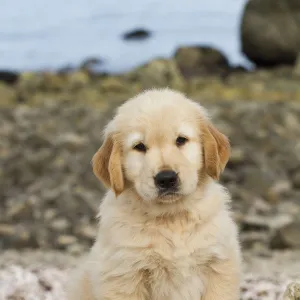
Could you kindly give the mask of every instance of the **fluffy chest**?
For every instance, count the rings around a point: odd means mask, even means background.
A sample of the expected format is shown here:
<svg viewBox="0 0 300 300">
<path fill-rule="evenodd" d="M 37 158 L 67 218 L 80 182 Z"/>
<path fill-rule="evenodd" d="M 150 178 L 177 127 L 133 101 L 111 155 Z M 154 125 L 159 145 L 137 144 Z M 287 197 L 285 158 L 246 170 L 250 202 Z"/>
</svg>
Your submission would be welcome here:
<svg viewBox="0 0 300 300">
<path fill-rule="evenodd" d="M 149 293 L 149 299 L 154 300 L 181 300 L 185 299 L 192 300 L 200 299 L 204 292 L 204 284 L 209 262 L 219 254 L 222 250 L 219 238 L 220 236 L 217 224 L 214 222 L 209 222 L 204 224 L 199 221 L 188 221 L 180 219 L 170 221 L 160 220 L 153 222 L 121 222 L 115 223 L 107 228 L 102 227 L 98 241 L 101 243 L 95 249 L 102 249 L 101 254 L 101 269 L 103 273 L 113 273 L 114 275 L 130 277 L 140 273 L 146 286 Z"/>
<path fill-rule="evenodd" d="M 186 222 L 179 220 L 180 221 L 169 222 L 165 224 L 155 224 L 155 226 L 148 224 L 141 234 L 145 234 L 146 245 L 149 250 L 147 253 L 150 257 L 154 257 L 162 262 L 165 261 L 166 263 L 170 261 L 174 264 L 184 267 L 192 267 L 204 264 L 209 260 L 215 251 L 214 249 L 217 243 L 216 234 L 211 224 L 202 224 L 196 221 L 190 222 Z"/>
<path fill-rule="evenodd" d="M 105 245 L 114 248 L 122 249 L 140 260 L 144 265 L 148 264 L 150 268 L 161 268 L 163 267 L 185 269 L 195 269 L 206 264 L 206 263 L 219 253 L 220 235 L 214 222 L 204 224 L 197 220 L 189 221 L 178 219 L 170 221 L 155 221 L 142 223 L 128 224 L 121 223 L 113 227 L 109 235 L 104 233 L 105 239 L 101 241 Z"/>
<path fill-rule="evenodd" d="M 215 248 L 214 240 L 211 235 L 206 233 L 196 223 L 189 226 L 182 226 L 180 230 L 175 230 L 171 227 L 160 227 L 151 232 L 149 227 L 149 232 L 151 242 L 149 245 L 144 258 L 147 265 L 149 280 L 149 286 L 153 297 L 158 299 L 200 299 L 204 289 L 203 282 L 205 278 L 205 270 L 210 259 L 214 256 Z"/>
</svg>

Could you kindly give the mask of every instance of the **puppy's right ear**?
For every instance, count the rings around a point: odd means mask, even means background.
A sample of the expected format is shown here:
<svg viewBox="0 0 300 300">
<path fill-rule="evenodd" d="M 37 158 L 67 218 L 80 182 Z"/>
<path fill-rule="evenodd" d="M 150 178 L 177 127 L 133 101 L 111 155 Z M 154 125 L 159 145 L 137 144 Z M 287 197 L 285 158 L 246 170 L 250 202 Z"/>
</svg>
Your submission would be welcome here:
<svg viewBox="0 0 300 300">
<path fill-rule="evenodd" d="M 124 182 L 122 169 L 121 154 L 121 147 L 120 143 L 116 140 L 112 134 L 107 134 L 102 145 L 99 149 L 95 154 L 92 159 L 93 171 L 97 177 L 106 187 L 111 188 L 115 193 L 117 197 L 124 189 Z"/>
</svg>

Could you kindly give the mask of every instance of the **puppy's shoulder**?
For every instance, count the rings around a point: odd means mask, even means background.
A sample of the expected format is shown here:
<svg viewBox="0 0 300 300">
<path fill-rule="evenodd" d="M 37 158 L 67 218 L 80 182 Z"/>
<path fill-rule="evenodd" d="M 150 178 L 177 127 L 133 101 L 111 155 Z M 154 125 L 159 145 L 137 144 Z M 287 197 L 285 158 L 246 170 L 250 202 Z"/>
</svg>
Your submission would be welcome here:
<svg viewBox="0 0 300 300">
<path fill-rule="evenodd" d="M 214 186 L 212 192 L 214 200 L 219 203 L 218 208 L 216 209 L 214 217 L 210 221 L 211 226 L 215 229 L 214 232 L 217 246 L 216 249 L 219 253 L 220 258 L 229 254 L 232 255 L 232 252 L 236 252 L 235 255 L 239 257 L 239 249 L 238 234 L 238 229 L 237 225 L 234 220 L 231 208 L 231 198 L 229 193 L 225 187 L 218 183 L 214 183 Z"/>
</svg>

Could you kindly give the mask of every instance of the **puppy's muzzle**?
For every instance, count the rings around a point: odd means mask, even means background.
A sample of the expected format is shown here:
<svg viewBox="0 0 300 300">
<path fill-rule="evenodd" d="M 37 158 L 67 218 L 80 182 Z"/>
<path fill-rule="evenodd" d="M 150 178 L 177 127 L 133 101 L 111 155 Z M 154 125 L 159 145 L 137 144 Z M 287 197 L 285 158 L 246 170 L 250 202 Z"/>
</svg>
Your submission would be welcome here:
<svg viewBox="0 0 300 300">
<path fill-rule="evenodd" d="M 154 178 L 155 184 L 159 189 L 159 190 L 164 192 L 169 191 L 175 191 L 178 186 L 179 182 L 177 173 L 172 170 L 163 170 L 165 171 L 160 171 Z"/>
</svg>

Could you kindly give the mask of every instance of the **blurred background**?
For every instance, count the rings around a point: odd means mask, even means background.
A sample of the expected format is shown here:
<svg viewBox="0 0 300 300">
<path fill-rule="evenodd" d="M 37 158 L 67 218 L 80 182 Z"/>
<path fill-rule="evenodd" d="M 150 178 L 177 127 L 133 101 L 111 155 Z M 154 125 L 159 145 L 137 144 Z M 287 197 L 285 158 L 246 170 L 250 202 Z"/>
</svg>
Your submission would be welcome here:
<svg viewBox="0 0 300 300">
<path fill-rule="evenodd" d="M 103 68 L 110 72 L 123 72 L 157 56 L 170 56 L 179 45 L 194 44 L 210 44 L 222 49 L 234 63 L 242 63 L 245 59 L 239 50 L 238 27 L 245 0 L 230 0 L 225 2 L 221 0 L 213 0 L 202 6 L 196 1 L 190 1 L 183 5 L 179 0 L 167 0 L 163 1 L 151 0 L 140 1 L 130 0 L 123 4 L 118 1 L 89 1 L 79 0 L 75 1 L 67 0 L 62 4 L 57 0 L 46 3 L 41 1 L 31 0 L 24 2 L 19 1 L 18 5 L 11 5 L 9 0 L 3 0 L 4 9 L 0 11 L 1 27 L 1 56 L 0 61 L 2 68 L 25 70 L 49 69 L 54 70 L 63 66 L 79 66 L 87 57 L 101 59 L 103 63 Z M 143 43 L 131 43 L 123 39 L 124 34 L 139 29 L 146 31 Z"/>
<path fill-rule="evenodd" d="M 73 0 L 44 2 L 35 0 L 15 1 L 2 0 L 0 14 L 0 264 L 0 280 L 0 299 L 29 299 L 28 284 L 17 288 L 7 288 L 13 277 L 22 270 L 33 280 L 34 276 L 43 276 L 46 286 L 36 281 L 32 284 L 34 299 L 63 299 L 59 285 L 53 285 L 52 278 L 65 278 L 63 273 L 48 275 L 33 272 L 32 268 L 38 263 L 63 270 L 89 249 L 94 240 L 97 222 L 95 218 L 104 189 L 92 173 L 90 160 L 102 142 L 101 131 L 118 105 L 145 89 L 155 87 L 170 87 L 183 92 L 206 107 L 218 128 L 229 136 L 232 146 L 232 155 L 221 180 L 232 195 L 234 217 L 239 226 L 245 261 L 246 274 L 254 274 L 254 278 L 245 281 L 242 299 L 279 299 L 288 278 L 293 278 L 294 270 L 300 276 L 300 45 L 300 0 L 229 0 L 189 1 L 169 0 L 119 1 Z M 25 269 L 10 269 L 13 264 Z M 264 275 L 267 281 L 258 278 Z"/>
</svg>

